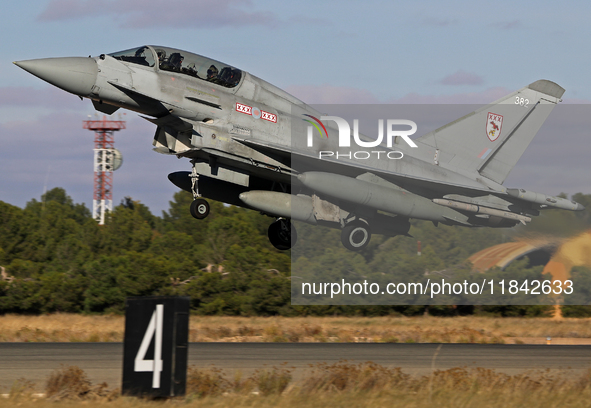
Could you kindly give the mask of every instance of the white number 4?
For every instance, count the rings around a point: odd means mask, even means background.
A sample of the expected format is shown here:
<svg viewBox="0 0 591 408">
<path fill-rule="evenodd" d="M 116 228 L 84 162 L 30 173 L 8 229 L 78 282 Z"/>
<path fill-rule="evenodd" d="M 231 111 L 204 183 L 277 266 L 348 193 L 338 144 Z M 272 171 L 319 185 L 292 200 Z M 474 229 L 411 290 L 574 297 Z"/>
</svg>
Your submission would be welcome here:
<svg viewBox="0 0 591 408">
<path fill-rule="evenodd" d="M 152 388 L 160 388 L 160 376 L 162 369 L 162 343 L 163 321 L 163 304 L 158 304 L 152 316 L 135 359 L 134 366 L 134 372 L 153 372 Z M 146 360 L 145 356 L 153 337 L 155 337 L 154 354 L 154 360 Z"/>
</svg>

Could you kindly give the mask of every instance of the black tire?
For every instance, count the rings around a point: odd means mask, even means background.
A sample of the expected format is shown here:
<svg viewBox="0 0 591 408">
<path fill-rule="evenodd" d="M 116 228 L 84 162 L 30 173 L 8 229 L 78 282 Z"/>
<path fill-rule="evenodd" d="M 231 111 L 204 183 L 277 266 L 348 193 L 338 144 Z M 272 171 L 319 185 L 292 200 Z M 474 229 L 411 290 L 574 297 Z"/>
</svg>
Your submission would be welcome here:
<svg viewBox="0 0 591 408">
<path fill-rule="evenodd" d="M 359 251 L 365 248 L 369 244 L 371 237 L 371 231 L 369 225 L 361 221 L 356 220 L 356 221 L 351 222 L 344 227 L 341 232 L 341 241 L 345 248 L 351 251 Z"/>
<path fill-rule="evenodd" d="M 208 202 L 204 199 L 198 198 L 191 203 L 190 208 L 190 212 L 193 217 L 197 219 L 203 219 L 207 217 L 210 211 L 210 206 Z"/>
<path fill-rule="evenodd" d="M 274 247 L 280 250 L 287 250 L 291 248 L 296 244 L 297 240 L 297 233 L 296 229 L 289 220 L 285 219 L 280 219 L 270 224 L 268 231 L 268 236 L 269 240 Z"/>
</svg>

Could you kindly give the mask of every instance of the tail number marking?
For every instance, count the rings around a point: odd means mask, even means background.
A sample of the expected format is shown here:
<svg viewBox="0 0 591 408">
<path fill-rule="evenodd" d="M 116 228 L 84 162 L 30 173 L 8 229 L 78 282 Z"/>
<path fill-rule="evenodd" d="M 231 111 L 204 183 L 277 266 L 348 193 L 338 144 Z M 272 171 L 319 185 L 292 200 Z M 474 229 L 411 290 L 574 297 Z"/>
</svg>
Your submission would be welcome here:
<svg viewBox="0 0 591 408">
<path fill-rule="evenodd" d="M 523 107 L 528 108 L 529 102 L 530 102 L 529 99 L 525 99 L 521 97 L 521 98 L 518 96 L 516 96 L 515 104 L 516 104 Z"/>
</svg>

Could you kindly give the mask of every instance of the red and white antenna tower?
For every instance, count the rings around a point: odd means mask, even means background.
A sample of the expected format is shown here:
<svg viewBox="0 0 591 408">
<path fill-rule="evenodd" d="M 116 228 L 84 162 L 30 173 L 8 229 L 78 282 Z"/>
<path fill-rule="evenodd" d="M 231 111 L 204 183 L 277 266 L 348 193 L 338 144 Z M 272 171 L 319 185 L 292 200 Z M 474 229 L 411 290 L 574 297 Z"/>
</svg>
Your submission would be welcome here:
<svg viewBox="0 0 591 408">
<path fill-rule="evenodd" d="M 125 121 L 117 121 L 107 120 L 105 115 L 102 120 L 88 120 L 83 122 L 83 128 L 94 131 L 95 133 L 94 148 L 94 188 L 93 211 L 93 218 L 98 221 L 99 225 L 104 225 L 106 211 L 112 211 L 112 201 L 113 171 L 119 168 L 122 162 L 121 154 L 114 147 L 114 132 L 126 128 Z"/>
</svg>

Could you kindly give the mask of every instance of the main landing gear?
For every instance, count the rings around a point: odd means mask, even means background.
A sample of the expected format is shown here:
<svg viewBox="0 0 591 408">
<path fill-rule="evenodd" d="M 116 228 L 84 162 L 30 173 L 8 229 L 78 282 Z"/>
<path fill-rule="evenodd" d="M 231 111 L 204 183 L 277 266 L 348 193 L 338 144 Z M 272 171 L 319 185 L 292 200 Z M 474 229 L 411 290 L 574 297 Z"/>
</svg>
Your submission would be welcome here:
<svg viewBox="0 0 591 408">
<path fill-rule="evenodd" d="M 349 250 L 354 251 L 359 251 L 363 249 L 368 245 L 371 238 L 371 230 L 369 225 L 365 222 L 358 219 L 351 222 L 347 223 L 341 232 L 341 240 L 344 247 Z"/>
<path fill-rule="evenodd" d="M 210 211 L 210 205 L 205 199 L 201 198 L 198 188 L 199 175 L 196 170 L 195 166 L 195 162 L 192 162 L 193 166 L 191 175 L 190 175 L 192 186 L 191 184 L 191 188 L 194 200 L 190 206 L 190 213 L 194 218 L 199 219 L 203 219 L 207 217 Z"/>
<path fill-rule="evenodd" d="M 287 250 L 291 248 L 296 244 L 297 238 L 297 233 L 296 229 L 288 219 L 283 218 L 279 218 L 269 226 L 268 231 L 268 236 L 269 240 L 274 247 L 280 250 Z"/>
</svg>

